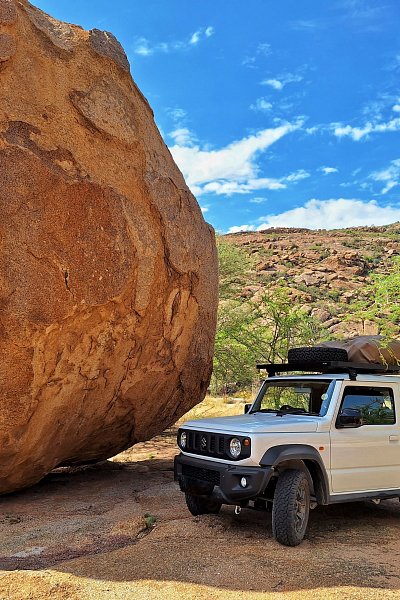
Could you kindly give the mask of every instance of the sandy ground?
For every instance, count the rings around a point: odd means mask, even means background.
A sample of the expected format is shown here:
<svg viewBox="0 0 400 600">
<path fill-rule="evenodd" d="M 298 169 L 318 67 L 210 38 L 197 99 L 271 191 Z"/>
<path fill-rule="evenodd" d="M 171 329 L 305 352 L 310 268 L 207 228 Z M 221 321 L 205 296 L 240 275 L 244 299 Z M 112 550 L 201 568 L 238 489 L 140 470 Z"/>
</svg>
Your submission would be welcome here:
<svg viewBox="0 0 400 600">
<path fill-rule="evenodd" d="M 243 510 L 239 516 L 234 515 L 232 507 L 225 507 L 218 516 L 192 517 L 187 511 L 183 497 L 173 479 L 173 457 L 176 452 L 175 433 L 172 429 L 150 442 L 141 444 L 110 461 L 86 468 L 57 470 L 33 488 L 0 499 L 0 599 L 66 599 L 215 599 L 237 600 L 350 598 L 362 600 L 400 598 L 400 503 L 391 499 L 379 505 L 351 504 L 318 508 L 312 512 L 307 538 L 299 548 L 282 547 L 272 539 L 270 514 Z"/>
</svg>

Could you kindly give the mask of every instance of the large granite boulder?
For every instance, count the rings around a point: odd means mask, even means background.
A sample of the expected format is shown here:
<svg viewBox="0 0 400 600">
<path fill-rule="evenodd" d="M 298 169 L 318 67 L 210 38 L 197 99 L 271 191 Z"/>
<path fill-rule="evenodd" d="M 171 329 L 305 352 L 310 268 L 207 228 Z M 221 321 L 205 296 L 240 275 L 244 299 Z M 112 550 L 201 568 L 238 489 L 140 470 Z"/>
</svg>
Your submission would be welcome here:
<svg viewBox="0 0 400 600">
<path fill-rule="evenodd" d="M 82 463 L 107 458 L 137 442 L 155 436 L 203 398 L 210 380 L 217 305 L 217 262 L 214 236 L 156 128 L 151 108 L 132 79 L 126 55 L 112 34 L 58 22 L 25 1 L 0 0 L 0 471 L 0 494 L 32 484 L 57 465 Z"/>
</svg>

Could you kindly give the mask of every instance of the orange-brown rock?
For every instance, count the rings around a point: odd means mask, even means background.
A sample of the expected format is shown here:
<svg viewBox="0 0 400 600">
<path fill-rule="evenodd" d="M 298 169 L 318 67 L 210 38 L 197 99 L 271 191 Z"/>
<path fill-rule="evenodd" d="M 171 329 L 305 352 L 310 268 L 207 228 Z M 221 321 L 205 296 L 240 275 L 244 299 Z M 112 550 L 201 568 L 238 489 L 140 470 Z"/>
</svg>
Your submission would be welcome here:
<svg viewBox="0 0 400 600">
<path fill-rule="evenodd" d="M 131 78 L 129 64 L 121 46 L 111 34 L 58 22 L 25 1 L 0 0 L 0 303 L 0 494 L 34 483 L 55 466 L 103 459 L 161 431 L 204 397 L 210 379 L 217 304 L 217 269 L 214 236 L 156 128 L 151 108 Z"/>
</svg>

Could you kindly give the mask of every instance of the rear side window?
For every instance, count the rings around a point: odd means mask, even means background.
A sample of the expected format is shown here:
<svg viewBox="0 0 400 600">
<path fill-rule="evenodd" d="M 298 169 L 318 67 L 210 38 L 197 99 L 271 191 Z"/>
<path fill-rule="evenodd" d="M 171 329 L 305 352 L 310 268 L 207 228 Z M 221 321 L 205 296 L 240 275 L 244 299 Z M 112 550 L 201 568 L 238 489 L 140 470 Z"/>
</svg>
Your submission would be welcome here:
<svg viewBox="0 0 400 600">
<path fill-rule="evenodd" d="M 362 415 L 362 420 L 364 425 L 370 425 L 395 424 L 395 413 L 393 393 L 392 389 L 380 387 L 378 388 L 362 386 L 347 386 L 344 392 L 341 410 L 348 409 L 356 409 L 360 411 Z"/>
</svg>

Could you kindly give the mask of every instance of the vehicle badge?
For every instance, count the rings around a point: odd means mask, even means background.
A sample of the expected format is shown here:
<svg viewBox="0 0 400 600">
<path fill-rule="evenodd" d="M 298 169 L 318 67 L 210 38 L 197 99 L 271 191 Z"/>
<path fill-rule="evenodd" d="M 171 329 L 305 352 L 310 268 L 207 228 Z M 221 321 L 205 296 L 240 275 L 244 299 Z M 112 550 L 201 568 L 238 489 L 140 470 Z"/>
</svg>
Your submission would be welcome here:
<svg viewBox="0 0 400 600">
<path fill-rule="evenodd" d="M 207 440 L 205 436 L 204 435 L 201 439 L 201 446 L 202 450 L 205 450 L 207 445 Z"/>
</svg>

